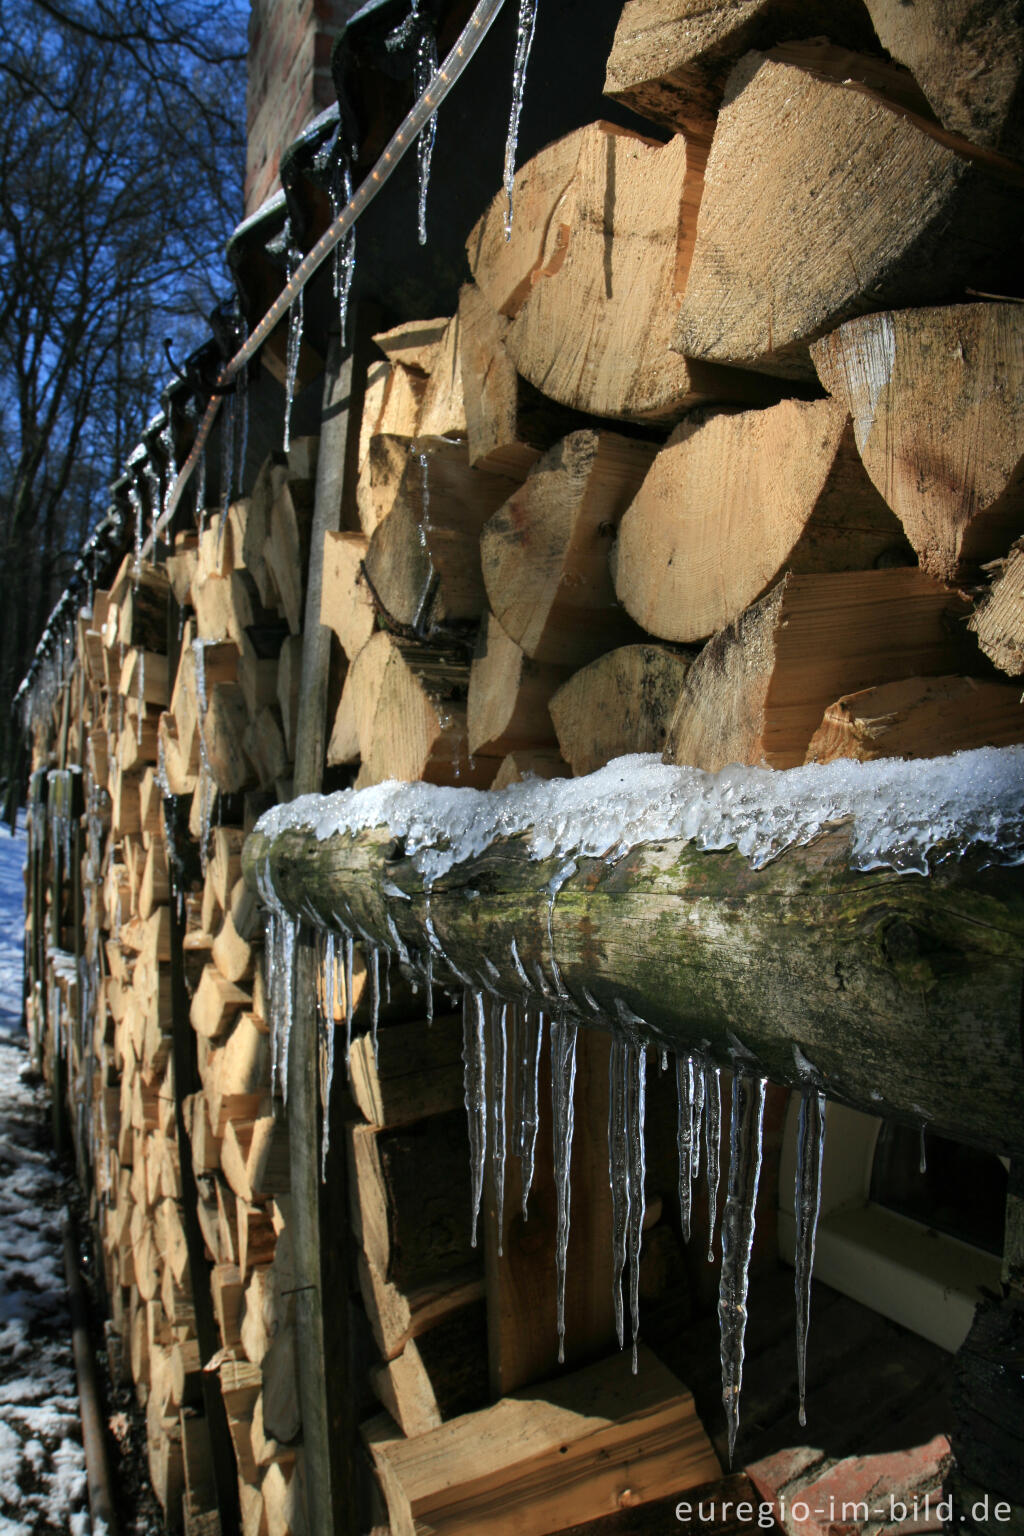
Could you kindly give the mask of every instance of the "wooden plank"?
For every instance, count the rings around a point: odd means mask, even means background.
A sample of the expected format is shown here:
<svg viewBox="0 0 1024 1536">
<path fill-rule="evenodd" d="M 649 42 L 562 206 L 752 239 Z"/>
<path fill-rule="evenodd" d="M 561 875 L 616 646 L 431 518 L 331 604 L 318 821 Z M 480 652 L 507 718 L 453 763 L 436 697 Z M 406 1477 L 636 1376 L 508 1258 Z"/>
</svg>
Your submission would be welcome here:
<svg viewBox="0 0 1024 1536">
<path fill-rule="evenodd" d="M 390 1421 L 375 1420 L 362 1428 L 388 1502 L 393 1536 L 412 1536 L 422 1523 L 439 1536 L 542 1536 L 580 1515 L 593 1516 L 619 1508 L 625 1487 L 638 1502 L 705 1483 L 719 1474 L 718 1460 L 697 1417 L 689 1391 L 644 1347 L 640 1349 L 638 1375 L 632 1376 L 628 1354 L 620 1354 L 570 1376 L 512 1395 L 477 1413 L 465 1415 L 413 1440 L 395 1439 Z"/>
</svg>

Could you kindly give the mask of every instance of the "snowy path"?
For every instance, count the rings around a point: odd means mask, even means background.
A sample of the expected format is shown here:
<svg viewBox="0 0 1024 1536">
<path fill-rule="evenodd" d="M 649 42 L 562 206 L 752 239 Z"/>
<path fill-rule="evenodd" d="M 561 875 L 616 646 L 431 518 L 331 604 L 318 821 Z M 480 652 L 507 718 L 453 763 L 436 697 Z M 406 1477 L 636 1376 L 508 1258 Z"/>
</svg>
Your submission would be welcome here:
<svg viewBox="0 0 1024 1536">
<path fill-rule="evenodd" d="M 61 1221 L 66 1185 L 54 1165 L 47 1141 L 46 1093 L 21 1079 L 28 1062 L 21 1021 L 25 833 L 12 840 L 5 827 L 0 830 L 0 1478 L 0 1536 L 35 1536 L 56 1531 L 86 1536 L 89 1530 L 84 1463 L 78 1420 L 76 1387 L 64 1286 Z"/>
</svg>

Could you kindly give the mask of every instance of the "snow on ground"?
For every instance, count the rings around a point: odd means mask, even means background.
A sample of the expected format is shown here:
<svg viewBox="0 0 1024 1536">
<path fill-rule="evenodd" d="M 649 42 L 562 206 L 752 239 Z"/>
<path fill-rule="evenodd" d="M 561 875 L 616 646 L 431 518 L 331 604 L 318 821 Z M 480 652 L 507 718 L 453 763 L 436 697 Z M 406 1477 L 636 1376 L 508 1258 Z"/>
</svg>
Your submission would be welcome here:
<svg viewBox="0 0 1024 1536">
<path fill-rule="evenodd" d="M 15 839 L 0 828 L 0 1536 L 36 1536 L 57 1531 L 86 1536 L 89 1530 L 85 1472 L 64 1280 L 61 1220 L 68 1191 L 47 1143 L 47 1094 L 32 1082 L 21 1018 L 22 997 L 25 836 L 21 827 Z"/>
</svg>

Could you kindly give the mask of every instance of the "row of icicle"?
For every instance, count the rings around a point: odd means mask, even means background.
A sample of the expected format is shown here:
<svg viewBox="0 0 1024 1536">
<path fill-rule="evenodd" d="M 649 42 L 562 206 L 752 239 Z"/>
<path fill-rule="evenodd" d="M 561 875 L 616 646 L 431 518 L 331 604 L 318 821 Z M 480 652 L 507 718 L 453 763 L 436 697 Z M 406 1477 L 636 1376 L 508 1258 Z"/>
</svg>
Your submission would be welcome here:
<svg viewBox="0 0 1024 1536">
<path fill-rule="evenodd" d="M 443 949 L 427 912 L 428 952 L 411 955 L 389 917 L 394 956 L 415 987 L 425 986 L 428 1018 L 433 1018 L 433 968 L 435 956 L 462 982 L 464 1092 L 470 1152 L 472 1246 L 476 1245 L 486 1166 L 490 1165 L 500 1256 L 504 1221 L 506 1157 L 510 1149 L 521 1161 L 522 1217 L 527 1218 L 539 1120 L 539 1070 L 545 1032 L 549 1042 L 556 1221 L 556 1323 L 559 1361 L 564 1360 L 566 1263 L 571 1221 L 571 1182 L 578 1013 L 560 984 L 557 996 L 542 984 L 540 997 L 514 954 L 529 1002 L 500 997 L 461 974 Z M 767 1078 L 737 1040 L 732 1055 L 728 1174 L 724 1206 L 717 1224 L 721 1125 L 720 1068 L 708 1054 L 708 1043 L 676 1057 L 680 1219 L 683 1238 L 691 1238 L 693 1187 L 704 1161 L 709 1213 L 709 1262 L 714 1260 L 716 1222 L 722 1251 L 718 1308 L 723 1399 L 731 1464 L 739 1425 L 749 1270 L 754 1237 Z M 645 1215 L 645 1113 L 648 1046 L 642 1038 L 643 1022 L 620 1003 L 616 1021 L 600 1015 L 602 1025 L 611 1030 L 608 1132 L 609 1180 L 612 1198 L 612 1288 L 618 1342 L 625 1345 L 623 1282 L 628 1292 L 634 1371 L 638 1368 L 640 1259 Z M 322 1173 L 327 1155 L 336 1011 L 344 1017 L 346 1069 L 353 1039 L 353 970 L 355 942 L 364 944 L 370 992 L 370 1030 L 376 1060 L 379 1010 L 389 1000 L 392 946 L 378 943 L 350 916 L 328 931 L 310 905 L 305 916 L 319 940 L 319 1026 L 326 1068 L 323 1094 Z M 806 1366 L 811 1287 L 825 1134 L 825 1094 L 806 1062 L 799 1120 L 795 1191 L 796 1349 L 800 1424 L 805 1424 Z M 272 1043 L 272 1074 L 286 1103 L 290 1031 L 295 1007 L 295 957 L 301 923 L 280 904 L 267 860 L 257 874 L 266 920 L 267 983 Z"/>
</svg>

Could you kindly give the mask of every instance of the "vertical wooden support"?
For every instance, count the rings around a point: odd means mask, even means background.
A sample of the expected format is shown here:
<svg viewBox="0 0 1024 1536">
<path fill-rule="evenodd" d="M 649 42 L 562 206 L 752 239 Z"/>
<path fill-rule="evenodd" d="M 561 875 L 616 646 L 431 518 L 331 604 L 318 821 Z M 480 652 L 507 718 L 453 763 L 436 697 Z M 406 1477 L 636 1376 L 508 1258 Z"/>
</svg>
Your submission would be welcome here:
<svg viewBox="0 0 1024 1536">
<path fill-rule="evenodd" d="M 534 1176 L 526 1221 L 521 1214 L 520 1160 L 511 1156 L 507 1163 L 501 1257 L 498 1253 L 498 1235 L 493 1186 L 489 1186 L 485 1246 L 490 1390 L 498 1398 L 557 1370 L 555 1243 L 556 1207 L 552 1155 L 552 1111 L 548 1081 L 549 1042 L 544 1040 L 540 1066 L 539 1123 Z M 565 1308 L 566 1318 L 565 1360 L 567 1369 L 614 1346 L 614 1321 L 611 1280 L 612 1224 L 607 1142 L 608 1088 L 610 1037 L 596 1031 L 580 1030 L 578 1038 L 574 1136 L 571 1166 L 571 1221 L 566 1276 Z"/>
<path fill-rule="evenodd" d="M 293 1020 L 288 1063 L 288 1107 L 298 1361 L 307 1524 L 311 1536 L 333 1536 L 356 1531 L 355 1479 L 353 1470 L 354 1428 L 347 1379 L 349 1361 L 347 1295 L 344 1287 L 327 1313 L 323 1305 L 324 1259 L 321 1241 L 320 1126 L 315 957 L 311 941 L 301 942 L 296 960 Z M 331 634 L 320 622 L 323 550 L 326 533 L 340 529 L 350 438 L 357 435 L 359 417 L 351 398 L 354 373 L 351 353 L 344 357 L 339 339 L 333 337 L 328 350 L 303 634 L 302 667 L 294 769 L 294 794 L 317 793 L 322 786 L 327 730 L 327 703 Z M 345 1276 L 346 1220 L 331 1221 L 333 1262 Z M 344 1192 L 335 1180 L 329 1197 L 344 1212 Z M 334 1361 L 330 1407 L 325 1362 Z"/>
</svg>

